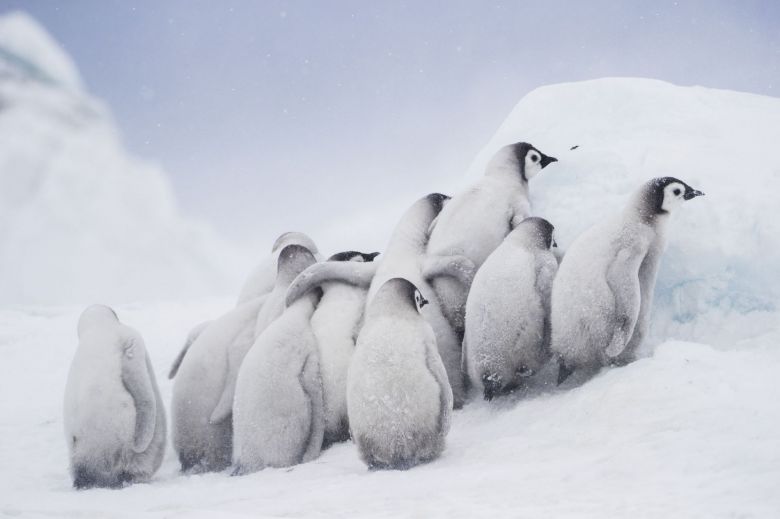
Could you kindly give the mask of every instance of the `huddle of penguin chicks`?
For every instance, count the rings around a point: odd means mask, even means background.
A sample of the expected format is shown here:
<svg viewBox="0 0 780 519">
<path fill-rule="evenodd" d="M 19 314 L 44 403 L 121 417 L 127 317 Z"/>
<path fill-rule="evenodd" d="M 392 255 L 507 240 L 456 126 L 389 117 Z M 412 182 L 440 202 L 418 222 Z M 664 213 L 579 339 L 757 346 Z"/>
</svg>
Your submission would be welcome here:
<svg viewBox="0 0 780 519">
<path fill-rule="evenodd" d="M 515 389 L 550 361 L 558 363 L 558 385 L 575 372 L 587 378 L 604 366 L 630 363 L 648 330 L 650 306 L 670 213 L 685 201 L 704 194 L 673 177 L 654 178 L 638 188 L 623 212 L 594 226 L 575 240 L 559 263 L 552 223 L 531 215 L 528 181 L 556 159 L 523 142 L 504 147 L 492 158 L 481 181 L 454 198 L 434 193 L 417 200 L 401 217 L 380 260 L 373 261 L 377 253 L 343 252 L 322 261 L 314 241 L 300 233 L 284 233 L 273 246 L 271 256 L 250 275 L 235 307 L 217 319 L 194 327 L 168 376 L 175 379 L 172 400 L 173 444 L 184 472 L 223 471 L 244 475 L 268 467 L 286 467 L 313 460 L 327 445 L 352 438 L 370 469 L 406 469 L 436 458 L 444 448 L 452 411 L 465 403 L 469 385 L 481 390 L 487 401 Z M 86 309 L 78 324 L 79 346 L 70 371 L 65 400 L 65 426 L 75 487 L 116 486 L 149 479 L 161 464 L 165 441 L 165 413 L 141 335 L 120 323 L 111 308 L 97 305 Z"/>
</svg>

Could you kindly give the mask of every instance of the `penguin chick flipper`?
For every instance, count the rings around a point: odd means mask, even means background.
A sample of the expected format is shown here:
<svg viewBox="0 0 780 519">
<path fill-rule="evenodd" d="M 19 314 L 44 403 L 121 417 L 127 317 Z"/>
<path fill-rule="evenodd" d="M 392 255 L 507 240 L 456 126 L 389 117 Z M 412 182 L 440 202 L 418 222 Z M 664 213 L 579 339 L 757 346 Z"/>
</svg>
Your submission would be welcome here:
<svg viewBox="0 0 780 519">
<path fill-rule="evenodd" d="M 606 275 L 606 281 L 615 299 L 614 316 L 614 329 L 613 334 L 604 351 L 608 358 L 613 359 L 622 353 L 634 332 L 638 317 L 641 303 L 639 279 L 637 273 L 638 265 L 634 266 L 637 256 L 627 249 L 618 252 L 615 258 L 608 268 Z"/>
<path fill-rule="evenodd" d="M 227 363 L 227 370 L 224 384 L 220 398 L 212 413 L 209 418 L 209 423 L 213 425 L 220 423 L 232 415 L 232 409 L 236 388 L 239 371 L 243 360 L 243 356 L 236 354 L 234 348 L 228 352 Z"/>
<path fill-rule="evenodd" d="M 476 267 L 473 261 L 463 255 L 451 255 L 447 256 L 427 256 L 424 261 L 422 271 L 424 278 L 428 281 L 438 277 L 453 277 L 467 287 L 470 286 L 476 271 Z"/>
<path fill-rule="evenodd" d="M 183 360 L 191 345 L 195 342 L 202 332 L 212 321 L 205 321 L 193 327 L 186 338 L 184 346 L 172 364 L 168 376 L 169 379 L 173 379 L 176 375 Z"/>
<path fill-rule="evenodd" d="M 188 340 L 185 344 L 182 349 L 177 356 L 172 364 L 168 374 L 168 378 L 169 380 L 173 379 L 176 375 L 183 360 L 191 344 Z"/>
<path fill-rule="evenodd" d="M 293 280 L 288 288 L 285 300 L 288 307 L 310 290 L 326 282 L 337 281 L 365 289 L 370 285 L 376 271 L 378 263 L 372 262 L 329 261 L 317 263 L 309 267 L 302 272 Z"/>
<path fill-rule="evenodd" d="M 124 342 L 121 368 L 123 384 L 133 398 L 136 412 L 136 419 L 133 446 L 133 451 L 137 453 L 144 452 L 153 440 L 156 423 L 157 404 L 149 370 L 147 366 L 146 352 L 141 338 L 130 336 Z"/>
<path fill-rule="evenodd" d="M 310 428 L 308 441 L 304 448 L 301 458 L 302 463 L 310 461 L 318 457 L 321 451 L 323 443 L 325 426 L 324 399 L 320 374 L 319 361 L 316 353 L 310 353 L 307 357 L 300 375 L 300 379 L 303 389 L 309 400 L 311 413 L 310 422 Z"/>
<path fill-rule="evenodd" d="M 232 411 L 233 399 L 234 399 L 237 379 L 237 375 L 231 377 L 229 373 L 228 375 L 226 383 L 218 402 L 209 418 L 209 424 L 214 425 L 219 424 L 231 415 Z"/>
</svg>

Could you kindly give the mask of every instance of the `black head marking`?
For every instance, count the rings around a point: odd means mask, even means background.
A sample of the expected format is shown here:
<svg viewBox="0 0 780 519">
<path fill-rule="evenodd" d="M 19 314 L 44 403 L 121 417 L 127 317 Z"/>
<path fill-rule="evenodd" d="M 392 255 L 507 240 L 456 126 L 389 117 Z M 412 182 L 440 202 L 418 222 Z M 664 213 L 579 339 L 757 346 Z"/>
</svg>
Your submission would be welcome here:
<svg viewBox="0 0 780 519">
<path fill-rule="evenodd" d="M 379 256 L 380 252 L 364 253 L 357 251 L 344 251 L 332 255 L 327 261 L 350 261 L 359 256 L 365 262 L 372 262 L 376 256 Z"/>
<path fill-rule="evenodd" d="M 415 285 L 407 279 L 398 277 L 399 278 L 393 278 L 384 283 L 379 292 L 385 291 L 394 293 L 401 296 L 404 301 L 416 309 L 418 304 L 421 306 L 428 303 L 422 296 Z"/>
<path fill-rule="evenodd" d="M 668 177 L 657 177 L 648 182 L 646 194 L 646 202 L 653 215 L 668 213 L 663 208 L 665 188 L 673 183 L 678 183 L 685 187 L 683 196 L 684 200 L 689 200 L 697 196 L 702 196 L 705 194 L 693 188 L 686 183 L 674 177 L 666 176 Z M 674 194 L 677 195 L 681 194 L 675 190 Z"/>
<path fill-rule="evenodd" d="M 275 252 L 290 235 L 294 234 L 294 232 L 286 232 L 282 234 L 275 240 L 275 241 L 272 247 L 272 252 Z"/>
<path fill-rule="evenodd" d="M 535 234 L 538 238 L 538 245 L 545 249 L 550 249 L 553 245 L 554 242 L 553 237 L 554 226 L 547 220 L 539 217 L 535 217 L 531 216 L 523 220 L 520 225 L 529 226 L 533 226 Z"/>
<path fill-rule="evenodd" d="M 528 153 L 532 150 L 539 154 L 541 167 L 542 169 L 551 163 L 557 161 L 558 159 L 554 157 L 546 155 L 529 143 L 523 142 L 519 142 L 512 145 L 517 161 L 521 177 L 524 181 L 528 181 L 525 171 L 525 159 Z"/>
<path fill-rule="evenodd" d="M 427 194 L 426 198 L 431 204 L 437 213 L 440 212 L 444 205 L 452 197 L 439 193 L 432 193 L 428 195 Z"/>
<path fill-rule="evenodd" d="M 281 251 L 278 259 L 277 270 L 277 276 L 283 278 L 288 283 L 292 281 L 297 275 L 311 265 L 316 263 L 316 259 L 309 249 L 301 245 L 293 244 L 284 247 Z"/>
</svg>

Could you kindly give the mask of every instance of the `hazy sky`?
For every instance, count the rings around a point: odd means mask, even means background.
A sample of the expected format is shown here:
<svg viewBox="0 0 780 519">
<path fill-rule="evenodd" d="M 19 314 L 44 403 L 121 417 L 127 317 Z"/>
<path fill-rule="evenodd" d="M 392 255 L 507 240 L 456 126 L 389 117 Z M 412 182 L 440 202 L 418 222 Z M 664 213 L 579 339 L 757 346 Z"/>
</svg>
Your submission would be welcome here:
<svg viewBox="0 0 780 519">
<path fill-rule="evenodd" d="M 448 190 L 521 97 L 539 85 L 607 76 L 645 76 L 683 84 L 735 89 L 777 96 L 780 92 L 780 1 L 519 1 L 515 2 L 213 1 L 2 0 L 0 10 L 24 9 L 38 19 L 74 58 L 90 91 L 108 102 L 132 152 L 160 161 L 170 174 L 184 211 L 251 245 L 258 241 L 264 249 L 277 233 L 293 228 L 315 232 L 326 220 L 346 218 L 404 196 L 415 196 L 431 190 Z"/>
</svg>

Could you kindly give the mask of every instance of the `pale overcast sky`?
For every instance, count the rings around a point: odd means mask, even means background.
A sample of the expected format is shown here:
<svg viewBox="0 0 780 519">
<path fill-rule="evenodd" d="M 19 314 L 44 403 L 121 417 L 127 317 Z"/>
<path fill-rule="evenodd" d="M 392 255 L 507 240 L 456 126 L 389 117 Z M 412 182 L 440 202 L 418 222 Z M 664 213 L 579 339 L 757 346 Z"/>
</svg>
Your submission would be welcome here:
<svg viewBox="0 0 780 519">
<path fill-rule="evenodd" d="M 169 173 L 184 211 L 190 216 L 210 222 L 229 237 L 266 248 L 273 235 L 291 228 L 311 230 L 326 220 L 343 218 L 396 198 L 449 188 L 451 179 L 461 177 L 475 155 L 522 96 L 540 85 L 608 76 L 644 76 L 684 85 L 701 85 L 777 96 L 780 91 L 780 1 L 535 1 L 499 2 L 468 1 L 412 2 L 320 1 L 210 1 L 2 0 L 0 12 L 21 9 L 37 18 L 74 58 L 89 90 L 109 103 L 130 151 L 160 161 Z"/>
</svg>

